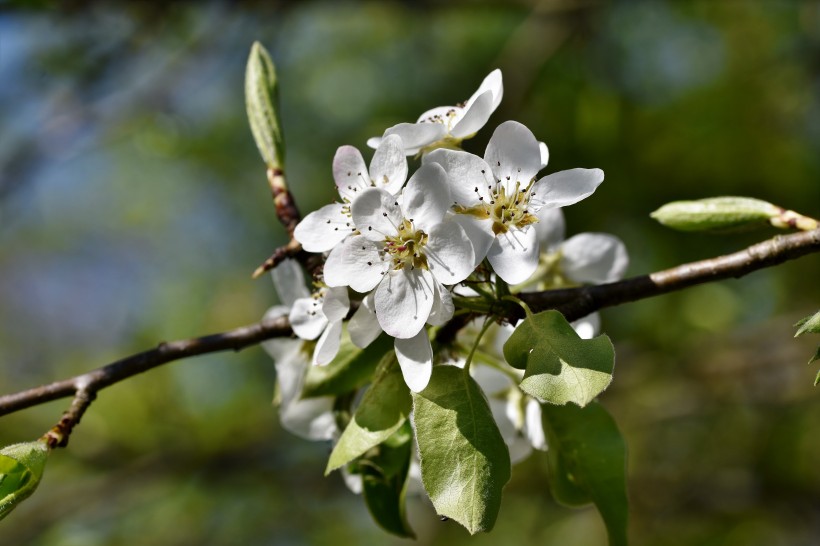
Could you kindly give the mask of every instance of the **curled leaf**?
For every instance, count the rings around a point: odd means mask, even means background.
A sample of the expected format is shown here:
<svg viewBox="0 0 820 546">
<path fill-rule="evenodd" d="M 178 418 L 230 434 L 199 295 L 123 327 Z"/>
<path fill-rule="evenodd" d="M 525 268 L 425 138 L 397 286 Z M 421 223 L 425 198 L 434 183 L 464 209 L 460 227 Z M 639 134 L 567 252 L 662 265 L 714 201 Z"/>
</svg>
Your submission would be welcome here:
<svg viewBox="0 0 820 546">
<path fill-rule="evenodd" d="M 406 421 L 411 409 L 411 399 L 400 370 L 393 354 L 389 353 L 383 359 L 374 381 L 368 389 L 350 421 L 333 449 L 326 468 L 326 474 L 346 464 L 391 437 Z"/>
<path fill-rule="evenodd" d="M 770 203 L 757 199 L 742 197 L 717 197 L 691 201 L 678 201 L 666 204 L 649 215 L 665 226 L 682 231 L 705 231 L 724 230 L 748 227 L 759 225 L 766 225 L 781 214 L 782 209 Z"/>
<path fill-rule="evenodd" d="M 593 502 L 598 509 L 607 528 L 610 545 L 627 545 L 628 501 L 626 487 L 626 448 L 625 443 L 614 421 L 607 411 L 597 402 L 584 407 L 543 405 L 542 418 L 550 449 L 547 453 L 551 492 L 557 501 L 568 506 L 576 506 Z"/>
<path fill-rule="evenodd" d="M 581 339 L 559 311 L 550 310 L 531 316 L 519 324 L 503 347 L 504 357 L 511 366 L 526 370 L 520 386 L 523 391 L 542 401 L 558 405 L 572 402 L 582 407 L 589 403 L 611 383 L 615 357 L 613 345 L 607 336 L 602 335 L 590 340 Z"/>
<path fill-rule="evenodd" d="M 31 495 L 38 485 L 42 476 L 49 450 L 45 442 L 35 441 L 8 446 L 0 450 L 0 519 L 2 519 L 21 502 Z"/>
<path fill-rule="evenodd" d="M 797 337 L 805 333 L 820 333 L 820 310 L 813 315 L 806 317 L 797 322 L 795 325 L 798 329 L 794 337 Z"/>
</svg>

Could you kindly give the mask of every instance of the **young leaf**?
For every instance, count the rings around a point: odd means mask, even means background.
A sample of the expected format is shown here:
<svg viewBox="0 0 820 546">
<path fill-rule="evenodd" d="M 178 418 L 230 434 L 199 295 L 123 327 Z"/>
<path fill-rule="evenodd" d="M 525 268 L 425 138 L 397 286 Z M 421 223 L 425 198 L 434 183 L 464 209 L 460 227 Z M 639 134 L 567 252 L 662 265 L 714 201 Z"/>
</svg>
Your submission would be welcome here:
<svg viewBox="0 0 820 546">
<path fill-rule="evenodd" d="M 805 333 L 820 333 L 820 310 L 813 315 L 803 318 L 794 325 L 798 327 L 798 329 L 794 337 L 797 337 Z"/>
<path fill-rule="evenodd" d="M 406 421 L 411 409 L 411 399 L 394 354 L 390 353 L 383 359 L 376 377 L 368 389 L 350 421 L 335 446 L 330 456 L 325 473 L 327 474 L 351 461 L 391 437 Z"/>
<path fill-rule="evenodd" d="M 375 521 L 388 532 L 401 537 L 416 538 L 406 519 L 405 502 L 406 484 L 413 446 L 412 439 L 412 429 L 406 420 L 404 425 L 392 436 L 365 456 L 359 463 L 362 478 L 363 494 L 368 509 Z"/>
<path fill-rule="evenodd" d="M 628 501 L 626 491 L 626 447 L 614 421 L 605 409 L 594 401 L 582 409 L 572 405 L 558 406 L 546 404 L 542 406 L 542 421 L 548 439 L 549 449 L 547 453 L 551 492 L 558 502 L 571 506 L 594 502 L 600 513 L 607 528 L 611 546 L 627 545 Z"/>
<path fill-rule="evenodd" d="M 49 450 L 45 442 L 36 441 L 8 446 L 0 450 L 0 519 L 2 519 L 21 502 L 32 494 L 40 482 Z"/>
<path fill-rule="evenodd" d="M 589 340 L 581 339 L 559 311 L 550 310 L 532 316 L 519 324 L 504 346 L 503 351 L 507 362 L 514 367 L 527 370 L 520 386 L 523 391 L 538 399 L 553 404 L 562 405 L 572 402 L 582 407 L 588 404 L 611 383 L 614 364 L 614 346 L 605 334 Z"/>
<path fill-rule="evenodd" d="M 666 204 L 649 215 L 665 226 L 682 231 L 707 231 L 740 228 L 758 225 L 766 225 L 772 218 L 776 218 L 782 211 L 779 207 L 767 202 L 755 199 L 742 197 L 718 197 L 691 201 L 679 201 Z"/>
<path fill-rule="evenodd" d="M 500 508 L 502 489 L 510 478 L 510 462 L 509 453 L 482 392 L 473 379 L 460 368 L 445 365 L 434 367 L 428 387 L 420 393 L 413 393 L 414 411 L 413 419 L 419 450 L 423 484 L 438 513 L 461 523 L 471 534 L 492 530 Z"/>
<path fill-rule="evenodd" d="M 364 349 L 359 349 L 348 340 L 344 339 L 337 355 L 331 363 L 325 366 L 311 366 L 308 370 L 306 375 L 302 393 L 302 398 L 309 398 L 330 395 L 338 395 L 346 393 L 365 384 L 370 381 L 375 370 L 382 357 L 393 348 L 393 338 L 382 335 Z"/>
<path fill-rule="evenodd" d="M 278 103 L 278 84 L 274 64 L 267 50 L 258 42 L 254 42 L 247 62 L 245 80 L 245 90 L 246 108 L 249 122 L 256 144 L 263 159 L 269 168 L 282 169 L 284 164 L 284 142 L 281 131 L 281 127 L 277 109 Z"/>
</svg>

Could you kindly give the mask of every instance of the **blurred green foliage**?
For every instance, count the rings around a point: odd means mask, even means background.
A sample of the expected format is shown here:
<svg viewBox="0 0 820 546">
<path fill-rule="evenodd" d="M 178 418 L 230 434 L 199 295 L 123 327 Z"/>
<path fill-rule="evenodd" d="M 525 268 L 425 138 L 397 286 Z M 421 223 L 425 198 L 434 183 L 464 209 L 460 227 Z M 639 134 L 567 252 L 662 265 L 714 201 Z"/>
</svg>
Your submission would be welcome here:
<svg viewBox="0 0 820 546">
<path fill-rule="evenodd" d="M 524 123 L 551 148 L 549 172 L 578 166 L 603 168 L 608 178 L 594 196 L 566 210 L 569 232 L 606 231 L 623 238 L 631 252 L 633 275 L 735 250 L 776 232 L 717 236 L 676 233 L 654 223 L 647 214 L 667 201 L 727 195 L 753 196 L 816 217 L 820 210 L 820 7 L 817 2 L 576 2 L 570 1 L 462 2 L 327 2 L 95 3 L 11 2 L 0 13 L 0 383 L 6 393 L 84 371 L 159 342 L 255 322 L 276 300 L 268 280 L 250 281 L 250 272 L 284 241 L 245 117 L 242 76 L 251 42 L 261 40 L 277 62 L 290 185 L 304 213 L 334 199 L 330 162 L 338 145 L 355 145 L 433 106 L 464 101 L 492 68 L 504 71 L 505 97 L 489 126 L 465 147 L 480 154 L 495 124 L 510 118 Z M 805 359 L 814 349 L 808 335 L 793 341 L 791 323 L 818 308 L 820 261 L 812 256 L 735 281 L 704 286 L 607 311 L 603 327 L 617 345 L 615 380 L 601 400 L 615 417 L 628 445 L 631 535 L 635 544 L 803 544 L 820 542 L 819 403 Z M 399 543 L 372 524 L 362 501 L 348 493 L 338 476 L 321 477 L 330 448 L 284 434 L 271 407 L 274 367 L 261 349 L 173 364 L 103 391 L 74 434 L 68 449 L 54 454 L 37 493 L 1 524 L 2 543 L 39 545 Z M 424 500 L 410 499 L 411 523 L 423 543 L 603 544 L 606 532 L 593 508 L 570 512 L 549 499 L 545 456 L 535 456 L 513 470 L 494 533 L 471 538 L 454 523 L 440 523 Z M 0 445 L 35 439 L 53 425 L 69 401 L 58 401 L 1 419 Z"/>
</svg>

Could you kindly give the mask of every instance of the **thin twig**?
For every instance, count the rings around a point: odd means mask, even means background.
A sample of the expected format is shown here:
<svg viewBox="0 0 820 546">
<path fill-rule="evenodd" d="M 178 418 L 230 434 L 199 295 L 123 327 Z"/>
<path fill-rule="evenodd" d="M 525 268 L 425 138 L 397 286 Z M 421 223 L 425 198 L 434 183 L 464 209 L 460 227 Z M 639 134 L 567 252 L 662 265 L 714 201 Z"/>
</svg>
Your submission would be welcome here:
<svg viewBox="0 0 820 546">
<path fill-rule="evenodd" d="M 221 333 L 170 342 L 162 342 L 156 348 L 132 355 L 97 369 L 78 376 L 16 393 L 0 397 L 0 416 L 4 415 L 47 402 L 75 395 L 83 390 L 91 396 L 102 389 L 125 379 L 170 362 L 199 355 L 230 350 L 237 351 L 275 337 L 284 337 L 293 334 L 286 316 L 267 320 Z"/>
<path fill-rule="evenodd" d="M 298 241 L 293 236 L 296 227 L 301 220 L 301 215 L 297 207 L 293 196 L 288 189 L 284 172 L 280 169 L 268 168 L 267 173 L 267 178 L 274 202 L 276 215 L 284 226 L 290 239 L 286 245 L 280 247 L 253 272 L 252 277 L 257 278 L 266 272 L 271 270 L 284 260 L 288 258 L 294 258 L 308 267 L 313 275 L 318 267 L 312 254 L 305 252 Z"/>
</svg>

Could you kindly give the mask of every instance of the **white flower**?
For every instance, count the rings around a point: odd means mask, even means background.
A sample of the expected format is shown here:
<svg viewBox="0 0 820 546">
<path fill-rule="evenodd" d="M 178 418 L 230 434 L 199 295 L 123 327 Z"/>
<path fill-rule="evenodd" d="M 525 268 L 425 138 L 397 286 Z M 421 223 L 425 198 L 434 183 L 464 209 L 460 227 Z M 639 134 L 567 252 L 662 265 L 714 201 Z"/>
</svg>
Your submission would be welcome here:
<svg viewBox="0 0 820 546">
<path fill-rule="evenodd" d="M 616 237 L 605 233 L 580 233 L 563 242 L 559 247 L 561 255 L 560 267 L 562 272 L 570 279 L 578 283 L 587 283 L 596 284 L 613 282 L 622 279 L 627 269 L 629 260 L 626 248 L 622 241 Z"/>
<path fill-rule="evenodd" d="M 585 283 L 596 284 L 613 282 L 622 279 L 630 262 L 626 247 L 620 239 L 612 235 L 604 233 L 580 233 L 564 241 L 565 223 L 561 209 L 542 210 L 538 214 L 538 222 L 535 226 L 538 241 L 540 245 L 543 261 L 548 261 L 552 258 L 558 258 L 557 271 L 569 284 L 580 284 Z M 554 286 L 545 286 L 542 288 L 554 288 Z"/>
<path fill-rule="evenodd" d="M 441 324 L 451 318 L 453 312 L 452 297 L 444 286 L 460 282 L 473 271 L 474 253 L 471 241 L 459 224 L 445 217 L 451 201 L 445 172 L 438 164 L 423 165 L 411 178 L 400 197 L 395 197 L 381 189 L 367 189 L 353 204 L 351 208 L 353 220 L 361 233 L 348 238 L 330 252 L 324 267 L 325 282 L 331 287 L 349 286 L 360 293 L 372 292 L 373 306 L 378 324 L 387 334 L 396 338 L 395 348 L 407 385 L 415 391 L 422 390 L 428 382 L 432 368 L 432 352 L 424 323 Z"/>
<path fill-rule="evenodd" d="M 484 126 L 501 101 L 503 94 L 503 84 L 500 70 L 496 69 L 487 76 L 474 94 L 462 105 L 436 107 L 422 114 L 416 123 L 401 123 L 386 130 L 383 136 L 397 135 L 401 137 L 406 155 L 413 155 L 441 147 L 453 148 L 459 146 L 462 140 L 472 137 L 480 128 Z M 367 141 L 367 145 L 376 149 L 384 139 L 375 136 Z"/>
<path fill-rule="evenodd" d="M 399 136 L 393 136 L 382 140 L 374 155 L 368 170 L 358 149 L 351 146 L 342 146 L 337 150 L 333 164 L 333 177 L 343 203 L 329 204 L 307 215 L 297 226 L 294 232 L 295 239 L 309 252 L 324 252 L 330 250 L 356 230 L 351 217 L 350 206 L 365 189 L 376 187 L 381 188 L 394 195 L 399 192 L 407 177 L 408 167 Z"/>
<path fill-rule="evenodd" d="M 289 318 L 293 331 L 298 337 L 308 340 L 318 339 L 313 355 L 313 365 L 324 365 L 330 363 L 339 351 L 342 331 L 342 323 L 350 308 L 349 300 L 346 288 L 331 288 L 323 287 L 311 295 L 295 300 L 289 314 Z"/>
<path fill-rule="evenodd" d="M 485 255 L 499 277 L 511 284 L 517 284 L 530 277 L 538 265 L 539 247 L 532 225 L 537 223 L 537 211 L 571 205 L 591 195 L 603 180 L 603 172 L 599 169 L 573 169 L 548 175 L 536 181 L 535 177 L 542 165 L 542 158 L 546 159 L 544 152 L 532 133 L 523 124 L 508 120 L 497 128 L 489 142 L 483 159 L 463 151 L 439 149 L 424 157 L 425 164 L 438 163 L 448 172 L 453 200 L 458 204 L 453 208 L 461 217 L 460 223 L 467 229 L 474 241 L 477 264 Z M 467 224 L 475 224 L 476 228 L 469 228 Z"/>
<path fill-rule="evenodd" d="M 310 364 L 302 339 L 279 338 L 266 341 L 261 344 L 274 360 L 277 375 L 279 415 L 283 428 L 294 434 L 309 440 L 329 440 L 339 433 L 332 410 L 334 398 L 329 396 L 305 399 L 301 399 L 305 375 Z M 263 320 L 268 320 L 287 315 L 296 300 L 309 296 L 300 267 L 293 260 L 286 260 L 272 271 L 273 282 L 283 304 L 269 309 Z"/>
<path fill-rule="evenodd" d="M 630 262 L 624 243 L 617 237 L 603 233 L 582 233 L 565 240 L 565 222 L 561 209 L 542 209 L 538 214 L 538 222 L 535 228 L 541 251 L 539 272 L 522 291 L 551 289 L 587 283 L 596 284 L 613 282 L 622 279 Z M 600 329 L 600 317 L 596 312 L 573 322 L 572 326 L 582 338 L 589 339 L 596 336 Z"/>
</svg>

